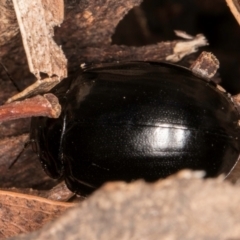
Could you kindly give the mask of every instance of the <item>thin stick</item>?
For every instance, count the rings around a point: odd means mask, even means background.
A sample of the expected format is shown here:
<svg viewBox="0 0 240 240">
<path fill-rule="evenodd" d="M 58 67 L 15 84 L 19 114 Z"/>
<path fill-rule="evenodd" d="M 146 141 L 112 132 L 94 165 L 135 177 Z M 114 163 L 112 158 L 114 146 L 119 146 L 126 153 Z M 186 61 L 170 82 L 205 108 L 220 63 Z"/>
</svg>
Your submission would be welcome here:
<svg viewBox="0 0 240 240">
<path fill-rule="evenodd" d="M 227 4 L 229 7 L 232 13 L 238 22 L 240 26 L 240 1 L 238 0 L 226 0 Z"/>
<path fill-rule="evenodd" d="M 59 117 L 61 111 L 61 107 L 56 96 L 50 93 L 43 96 L 38 95 L 34 97 L 22 101 L 18 101 L 7 104 L 0 106 L 0 122 L 7 121 L 15 119 L 25 118 L 35 116 L 44 116 L 52 118 L 56 118 Z"/>
</svg>

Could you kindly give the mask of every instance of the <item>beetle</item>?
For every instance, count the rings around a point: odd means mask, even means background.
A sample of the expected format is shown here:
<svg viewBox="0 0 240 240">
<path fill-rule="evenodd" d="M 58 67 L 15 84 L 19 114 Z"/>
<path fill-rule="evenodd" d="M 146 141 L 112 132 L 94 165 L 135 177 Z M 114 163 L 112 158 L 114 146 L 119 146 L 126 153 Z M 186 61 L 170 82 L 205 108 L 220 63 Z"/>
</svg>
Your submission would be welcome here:
<svg viewBox="0 0 240 240">
<path fill-rule="evenodd" d="M 204 170 L 209 178 L 224 173 L 229 174 L 239 159 L 240 149 L 240 129 L 238 122 L 240 118 L 238 110 L 229 95 L 219 90 L 214 82 L 205 80 L 192 74 L 191 70 L 175 65 L 158 62 L 129 62 L 125 63 L 104 64 L 100 67 L 92 67 L 81 70 L 75 77 L 64 80 L 51 91 L 57 96 L 62 107 L 62 114 L 57 120 L 43 117 L 33 117 L 31 125 L 31 139 L 33 139 L 33 148 L 38 154 L 43 167 L 47 174 L 54 178 L 63 177 L 69 189 L 83 195 L 87 195 L 103 184 L 104 182 L 117 180 L 132 181 L 140 178 L 151 181 L 166 177 L 182 169 Z"/>
</svg>

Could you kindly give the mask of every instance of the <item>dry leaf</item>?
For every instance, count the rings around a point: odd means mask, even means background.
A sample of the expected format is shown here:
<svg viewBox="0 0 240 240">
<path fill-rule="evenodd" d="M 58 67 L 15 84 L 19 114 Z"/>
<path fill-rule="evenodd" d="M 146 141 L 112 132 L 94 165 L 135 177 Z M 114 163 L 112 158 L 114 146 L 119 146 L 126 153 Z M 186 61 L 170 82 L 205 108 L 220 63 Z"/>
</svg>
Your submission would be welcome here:
<svg viewBox="0 0 240 240">
<path fill-rule="evenodd" d="M 57 202 L 34 196 L 4 191 L 0 191 L 0 238 L 6 238 L 11 236 L 15 236 L 21 233 L 27 233 L 41 228 L 45 224 L 58 217 L 67 209 L 75 205 L 76 204 L 70 203 L 65 203 Z"/>
<path fill-rule="evenodd" d="M 78 202 L 82 201 L 86 199 L 86 197 L 81 196 L 77 195 L 71 191 L 69 189 L 66 184 L 64 180 L 62 180 L 55 186 L 49 190 L 38 190 L 30 188 L 14 188 L 16 187 L 10 188 L 4 188 L 0 189 L 0 190 L 7 191 L 24 194 L 28 195 L 32 195 L 48 199 L 53 201 L 66 202 Z"/>
</svg>

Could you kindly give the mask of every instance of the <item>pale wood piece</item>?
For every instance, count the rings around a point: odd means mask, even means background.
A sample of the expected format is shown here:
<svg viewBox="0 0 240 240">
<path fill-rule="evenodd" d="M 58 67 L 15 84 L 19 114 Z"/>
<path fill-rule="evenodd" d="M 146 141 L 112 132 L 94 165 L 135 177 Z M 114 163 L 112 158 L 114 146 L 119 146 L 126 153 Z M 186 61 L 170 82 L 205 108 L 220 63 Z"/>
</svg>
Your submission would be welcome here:
<svg viewBox="0 0 240 240">
<path fill-rule="evenodd" d="M 201 77 L 207 80 L 209 80 L 214 77 L 220 65 L 219 61 L 216 57 L 216 56 L 209 52 L 207 52 L 203 51 L 200 55 L 193 63 L 190 67 L 191 71 L 197 76 Z"/>
<path fill-rule="evenodd" d="M 240 1 L 238 0 L 226 0 L 227 4 L 229 7 L 232 13 L 236 19 L 239 24 L 240 24 Z"/>
<path fill-rule="evenodd" d="M 44 72 L 50 77 L 54 75 L 58 76 L 61 79 L 67 76 L 67 60 L 63 53 L 60 47 L 54 42 L 52 38 L 54 34 L 53 31 L 53 26 L 60 25 L 63 20 L 64 16 L 64 5 L 63 0 L 56 0 L 52 1 L 48 0 L 13 0 L 14 7 L 18 22 L 21 34 L 24 47 L 27 57 L 29 68 L 32 73 L 40 80 L 40 72 Z"/>
<path fill-rule="evenodd" d="M 6 103 L 10 103 L 14 101 L 18 101 L 27 98 L 32 97 L 36 95 L 43 94 L 50 91 L 52 88 L 60 82 L 60 79 L 57 77 L 53 77 L 51 78 L 46 78 L 42 80 L 38 80 L 34 83 L 19 93 L 15 95 L 8 99 Z"/>
</svg>

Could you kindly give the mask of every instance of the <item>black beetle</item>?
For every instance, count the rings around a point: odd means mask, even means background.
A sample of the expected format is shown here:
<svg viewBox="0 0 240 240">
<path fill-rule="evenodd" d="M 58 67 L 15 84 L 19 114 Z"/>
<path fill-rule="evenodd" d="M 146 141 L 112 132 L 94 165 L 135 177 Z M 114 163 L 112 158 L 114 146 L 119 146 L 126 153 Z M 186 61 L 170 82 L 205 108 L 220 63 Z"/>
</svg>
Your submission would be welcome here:
<svg viewBox="0 0 240 240">
<path fill-rule="evenodd" d="M 229 174 L 238 160 L 240 151 L 240 129 L 238 122 L 240 118 L 239 113 L 230 97 L 216 88 L 216 84 L 205 80 L 193 75 L 190 70 L 166 63 L 141 62 L 127 62 L 129 63 L 107 64 L 97 68 L 89 68 L 81 71 L 75 79 L 65 79 L 51 91 L 58 97 L 62 107 L 62 115 L 57 119 L 38 117 L 32 119 L 31 136 L 34 141 L 34 148 L 38 152 L 42 164 L 46 172 L 53 178 L 64 178 L 69 189 L 80 194 L 88 194 L 108 180 L 121 180 L 130 181 L 141 178 L 150 181 L 165 177 L 181 169 L 188 168 L 196 170 L 205 170 L 208 178 L 222 173 Z"/>
</svg>

